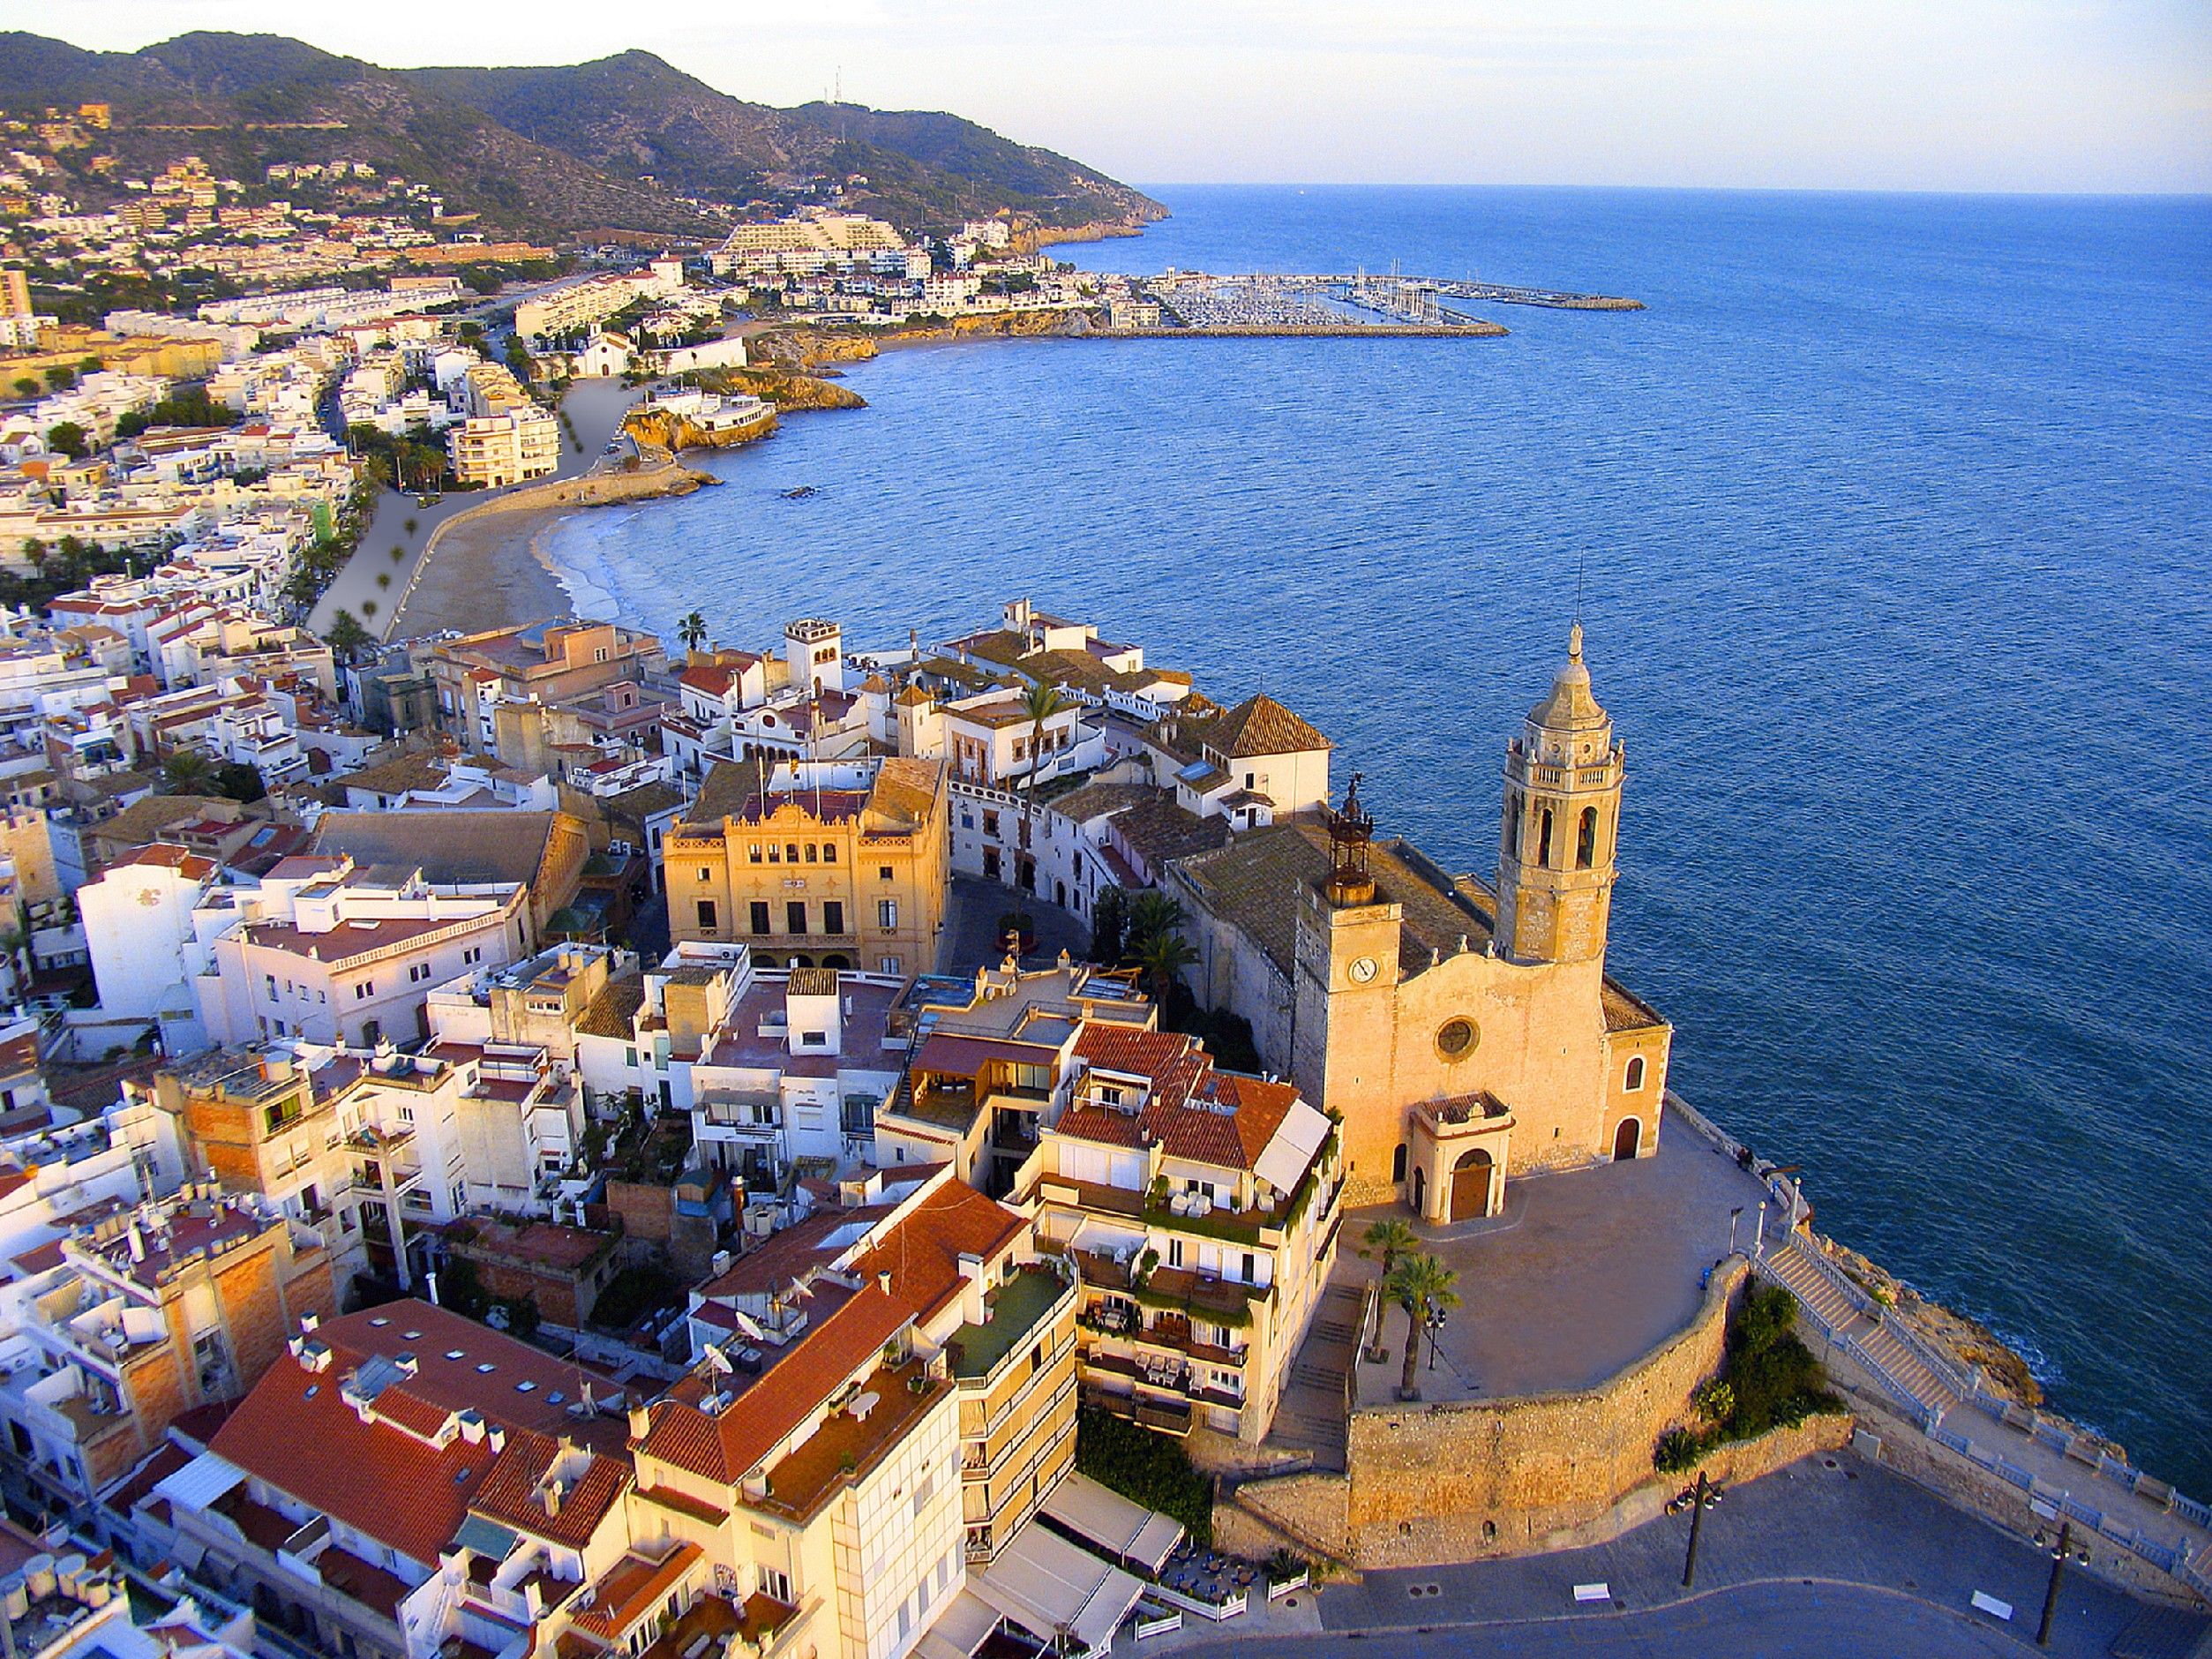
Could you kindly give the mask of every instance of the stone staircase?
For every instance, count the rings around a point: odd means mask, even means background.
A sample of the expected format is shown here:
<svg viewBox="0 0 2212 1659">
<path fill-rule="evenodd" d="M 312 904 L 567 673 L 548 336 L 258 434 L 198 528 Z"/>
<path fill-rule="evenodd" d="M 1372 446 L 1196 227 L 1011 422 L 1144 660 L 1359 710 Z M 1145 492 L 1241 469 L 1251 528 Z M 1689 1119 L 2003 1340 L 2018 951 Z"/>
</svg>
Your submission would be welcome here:
<svg viewBox="0 0 2212 1659">
<path fill-rule="evenodd" d="M 1327 1287 L 1288 1373 L 1268 1439 L 1283 1449 L 1309 1453 L 1316 1468 L 1338 1472 L 1344 1470 L 1346 1438 L 1345 1390 L 1356 1345 L 1361 1299 L 1358 1286 L 1337 1282 Z"/>
<path fill-rule="evenodd" d="M 1896 1392 L 1903 1393 L 1926 1421 L 1934 1421 L 1961 1403 L 1961 1395 L 1908 1344 L 1851 1296 L 1826 1265 L 1814 1260 L 1808 1247 L 1793 1238 L 1766 1251 L 1759 1265 L 1791 1292 L 1833 1341 L 1850 1348 Z"/>
</svg>

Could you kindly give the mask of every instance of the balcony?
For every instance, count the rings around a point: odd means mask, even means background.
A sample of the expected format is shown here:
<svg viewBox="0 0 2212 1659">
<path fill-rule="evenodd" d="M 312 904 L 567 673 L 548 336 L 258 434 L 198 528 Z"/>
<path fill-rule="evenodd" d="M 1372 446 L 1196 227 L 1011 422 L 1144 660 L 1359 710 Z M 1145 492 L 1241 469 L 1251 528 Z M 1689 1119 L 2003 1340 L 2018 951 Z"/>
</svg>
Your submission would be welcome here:
<svg viewBox="0 0 2212 1659">
<path fill-rule="evenodd" d="M 1147 1428 L 1181 1438 L 1188 1436 L 1194 1425 L 1195 1409 L 1189 1398 L 1177 1396 L 1142 1395 L 1109 1387 L 1092 1387 L 1084 1392 L 1089 1403 Z"/>
<path fill-rule="evenodd" d="M 1272 1289 L 1203 1275 L 1186 1269 L 1158 1266 L 1131 1290 L 1137 1302 L 1154 1309 L 1194 1314 L 1212 1323 L 1242 1328 L 1251 1323 L 1253 1305 L 1271 1300 Z"/>
</svg>

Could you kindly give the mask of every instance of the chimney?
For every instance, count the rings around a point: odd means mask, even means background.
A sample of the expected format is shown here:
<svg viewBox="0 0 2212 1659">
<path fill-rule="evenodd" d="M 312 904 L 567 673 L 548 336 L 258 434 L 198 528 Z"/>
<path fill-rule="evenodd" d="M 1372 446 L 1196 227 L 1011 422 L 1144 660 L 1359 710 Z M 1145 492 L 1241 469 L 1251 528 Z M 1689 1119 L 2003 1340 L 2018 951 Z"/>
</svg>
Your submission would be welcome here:
<svg viewBox="0 0 2212 1659">
<path fill-rule="evenodd" d="M 880 1270 L 876 1277 L 879 1289 L 887 1296 L 890 1295 L 892 1291 L 892 1272 L 888 1269 Z"/>
<path fill-rule="evenodd" d="M 640 1404 L 630 1408 L 628 1413 L 629 1439 L 633 1445 L 641 1443 L 649 1432 L 651 1420 L 649 1411 L 646 1406 Z"/>
</svg>

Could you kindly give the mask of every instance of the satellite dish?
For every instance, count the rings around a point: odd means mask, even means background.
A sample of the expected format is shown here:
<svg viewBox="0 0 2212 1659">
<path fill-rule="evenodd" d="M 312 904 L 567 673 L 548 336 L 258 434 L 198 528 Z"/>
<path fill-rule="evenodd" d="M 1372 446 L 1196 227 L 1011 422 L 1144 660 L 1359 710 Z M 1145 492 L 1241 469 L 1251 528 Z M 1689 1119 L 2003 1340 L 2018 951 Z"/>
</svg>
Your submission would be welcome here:
<svg viewBox="0 0 2212 1659">
<path fill-rule="evenodd" d="M 735 1370 L 719 1347 L 712 1344 L 705 1344 L 703 1347 L 703 1356 L 709 1370 L 719 1374 L 730 1374 Z"/>
<path fill-rule="evenodd" d="M 761 1327 L 741 1310 L 731 1309 L 731 1312 L 735 1322 L 742 1332 L 755 1342 L 768 1340 Z"/>
</svg>

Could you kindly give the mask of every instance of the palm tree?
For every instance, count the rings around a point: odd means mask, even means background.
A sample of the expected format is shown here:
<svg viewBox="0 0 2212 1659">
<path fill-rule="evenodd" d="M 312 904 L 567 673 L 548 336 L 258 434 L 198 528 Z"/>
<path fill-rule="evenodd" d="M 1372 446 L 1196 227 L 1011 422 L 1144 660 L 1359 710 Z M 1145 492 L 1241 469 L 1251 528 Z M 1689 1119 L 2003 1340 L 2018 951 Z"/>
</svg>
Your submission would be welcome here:
<svg viewBox="0 0 2212 1659">
<path fill-rule="evenodd" d="M 371 638 L 369 633 L 349 610 L 341 609 L 334 616 L 326 634 L 326 642 L 341 655 L 349 658 Z"/>
<path fill-rule="evenodd" d="M 1422 1328 L 1430 1313 L 1461 1305 L 1455 1287 L 1458 1275 L 1432 1254 L 1412 1254 L 1398 1258 L 1383 1285 L 1385 1297 L 1406 1310 L 1408 1324 L 1401 1374 L 1400 1400 L 1418 1398 L 1415 1380 Z"/>
<path fill-rule="evenodd" d="M 162 763 L 162 775 L 169 792 L 187 794 L 199 792 L 199 788 L 207 783 L 214 769 L 206 756 L 196 749 L 180 748 L 171 753 Z"/>
<path fill-rule="evenodd" d="M 1124 956 L 1141 957 L 1148 942 L 1155 937 L 1175 933 L 1183 917 L 1180 902 L 1156 890 L 1148 890 L 1137 895 L 1128 908 L 1124 942 Z"/>
<path fill-rule="evenodd" d="M 1023 708 L 1031 724 L 1029 770 L 1026 777 L 1023 808 L 1023 845 L 1016 856 L 1016 867 L 1019 870 L 1022 858 L 1031 848 L 1034 794 L 1039 770 L 1043 762 L 1042 741 L 1046 723 L 1068 706 L 1056 687 L 1041 682 L 1031 684 L 1023 695 Z"/>
<path fill-rule="evenodd" d="M 1402 1218 L 1392 1216 L 1375 1220 L 1365 1230 L 1361 1255 L 1364 1257 L 1371 1254 L 1380 1256 L 1383 1278 L 1387 1280 L 1398 1260 L 1415 1252 L 1420 1241 L 1413 1227 Z"/>
<path fill-rule="evenodd" d="M 1180 933 L 1169 931 L 1152 935 L 1143 942 L 1137 954 L 1138 963 L 1153 988 L 1156 1000 L 1164 1006 L 1181 970 L 1198 961 L 1197 953 Z"/>
<path fill-rule="evenodd" d="M 708 638 L 709 627 L 701 613 L 695 610 L 682 618 L 678 624 L 677 631 L 687 651 L 695 653 Z"/>
</svg>

